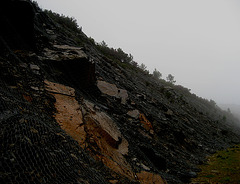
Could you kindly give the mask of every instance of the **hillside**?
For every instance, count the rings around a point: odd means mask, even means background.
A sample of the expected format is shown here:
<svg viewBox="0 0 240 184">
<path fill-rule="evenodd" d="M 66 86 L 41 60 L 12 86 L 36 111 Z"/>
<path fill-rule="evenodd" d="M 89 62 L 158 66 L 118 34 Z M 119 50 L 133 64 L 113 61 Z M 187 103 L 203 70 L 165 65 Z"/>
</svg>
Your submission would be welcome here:
<svg viewBox="0 0 240 184">
<path fill-rule="evenodd" d="M 223 111 L 212 101 L 205 100 L 190 93 L 186 87 L 176 86 L 163 80 L 156 79 L 146 71 L 140 69 L 130 56 L 120 49 L 109 48 L 105 45 L 95 43 L 93 39 L 87 37 L 71 18 L 60 16 L 49 11 L 44 12 L 33 3 L 26 1 L 9 1 L 5 0 L 0 2 L 1 29 L 0 36 L 0 74 L 1 78 L 0 95 L 0 105 L 1 179 L 2 183 L 145 183 L 187 183 L 199 173 L 198 165 L 206 161 L 206 156 L 213 154 L 218 150 L 240 143 L 240 131 L 235 125 L 240 122 L 229 113 Z"/>
<path fill-rule="evenodd" d="M 219 105 L 223 110 L 227 111 L 230 110 L 230 114 L 231 113 L 240 120 L 240 105 L 232 104 L 221 104 Z"/>
</svg>

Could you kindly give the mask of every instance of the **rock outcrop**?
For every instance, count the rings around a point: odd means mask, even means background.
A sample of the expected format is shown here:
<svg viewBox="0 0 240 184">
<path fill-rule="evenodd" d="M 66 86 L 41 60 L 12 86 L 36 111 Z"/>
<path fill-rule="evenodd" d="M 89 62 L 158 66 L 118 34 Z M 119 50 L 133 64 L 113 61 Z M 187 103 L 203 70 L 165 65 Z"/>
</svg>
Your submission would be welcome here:
<svg viewBox="0 0 240 184">
<path fill-rule="evenodd" d="M 235 120 L 231 115 L 222 116 L 224 112 L 180 86 L 174 86 L 153 77 L 130 63 L 105 55 L 97 45 L 80 30 L 76 32 L 69 29 L 51 19 L 34 4 L 29 1 L 15 1 L 1 1 L 0 22 L 2 26 L 0 40 L 0 141 L 1 147 L 0 154 L 1 182 L 7 183 L 125 183 L 161 184 L 168 183 L 187 183 L 194 177 L 199 170 L 196 165 L 203 163 L 206 157 L 216 151 L 240 142 L 240 134 L 238 129 L 232 126 Z"/>
<path fill-rule="evenodd" d="M 115 97 L 121 99 L 121 103 L 123 104 L 127 104 L 126 103 L 128 97 L 128 94 L 126 90 L 117 88 L 115 84 L 111 84 L 105 81 L 97 81 L 97 86 L 102 93 L 107 95 Z"/>
<path fill-rule="evenodd" d="M 106 113 L 99 111 L 101 109 L 89 101 L 83 100 L 81 105 L 77 102 L 74 89 L 64 85 L 52 82 L 45 80 L 46 89 L 49 93 L 55 97 L 55 107 L 57 111 L 54 117 L 61 127 L 64 130 L 77 141 L 82 148 L 88 150 L 91 154 L 96 160 L 100 161 L 109 168 L 118 174 L 128 178 L 131 181 L 138 181 L 141 183 L 164 183 L 161 176 L 147 172 L 143 172 L 135 174 L 127 160 L 124 157 L 124 155 L 128 155 L 128 141 L 124 138 L 116 124 Z M 143 164 L 142 163 L 142 167 L 146 170 L 151 170 Z M 119 180 L 113 180 L 117 183 Z M 109 182 L 112 183 L 111 179 Z"/>
</svg>

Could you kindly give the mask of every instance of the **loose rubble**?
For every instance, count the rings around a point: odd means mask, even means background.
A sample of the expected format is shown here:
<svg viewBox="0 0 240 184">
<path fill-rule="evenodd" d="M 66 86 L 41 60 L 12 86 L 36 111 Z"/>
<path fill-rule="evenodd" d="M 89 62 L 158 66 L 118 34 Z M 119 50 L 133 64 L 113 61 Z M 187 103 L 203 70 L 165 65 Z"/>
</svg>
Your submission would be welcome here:
<svg viewBox="0 0 240 184">
<path fill-rule="evenodd" d="M 4 1 L 0 3 L 2 30 L 0 37 L 0 111 L 1 177 L 3 183 L 125 183 L 163 184 L 168 183 L 187 183 L 200 172 L 196 165 L 203 163 L 207 155 L 240 142 L 240 131 L 233 124 L 235 119 L 229 115 L 225 122 L 222 117 L 223 111 L 206 103 L 199 98 L 187 92 L 185 88 L 154 79 L 151 75 L 128 63 L 118 62 L 103 55 L 92 41 L 83 32 L 73 33 L 63 29 L 38 8 L 29 1 Z M 78 43 L 73 39 L 77 37 Z M 24 25 L 22 29 L 20 22 Z"/>
</svg>

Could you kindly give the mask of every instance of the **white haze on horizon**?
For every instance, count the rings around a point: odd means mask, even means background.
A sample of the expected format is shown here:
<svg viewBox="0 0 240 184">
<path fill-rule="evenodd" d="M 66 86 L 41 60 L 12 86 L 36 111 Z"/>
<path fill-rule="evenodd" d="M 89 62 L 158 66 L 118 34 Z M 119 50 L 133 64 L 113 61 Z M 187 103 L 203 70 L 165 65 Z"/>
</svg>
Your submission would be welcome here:
<svg viewBox="0 0 240 184">
<path fill-rule="evenodd" d="M 240 105 L 240 35 L 240 0 L 234 0 L 151 0 L 147 1 L 131 0 L 113 1 L 115 0 L 87 0 L 83 1 L 75 0 L 36 0 L 41 8 L 48 9 L 61 14 L 76 18 L 84 33 L 93 38 L 98 42 L 105 41 L 110 47 L 121 48 L 127 53 L 131 53 L 139 64 L 144 63 L 152 73 L 155 67 L 163 74 L 164 78 L 170 73 L 175 76 L 177 83 L 192 90 L 191 91 L 201 97 L 214 100 L 219 104 L 236 104 Z"/>
</svg>

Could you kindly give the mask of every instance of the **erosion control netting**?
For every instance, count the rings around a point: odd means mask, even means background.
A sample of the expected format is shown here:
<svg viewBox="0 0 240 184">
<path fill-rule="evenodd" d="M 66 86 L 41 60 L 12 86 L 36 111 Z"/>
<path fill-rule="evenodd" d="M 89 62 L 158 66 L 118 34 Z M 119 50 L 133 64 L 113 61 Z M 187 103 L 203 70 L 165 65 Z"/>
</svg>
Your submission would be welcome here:
<svg viewBox="0 0 240 184">
<path fill-rule="evenodd" d="M 37 79 L 27 67 L 24 72 L 19 72 L 20 68 L 16 61 L 11 63 L 1 59 L 0 64 L 1 69 L 0 92 L 0 158 L 0 171 L 1 177 L 0 183 L 86 183 L 107 183 L 103 178 L 105 176 L 99 171 L 101 166 L 88 156 L 74 140 L 63 131 L 52 117 L 47 113 L 43 111 L 44 107 L 40 102 L 45 100 L 44 91 L 40 96 L 40 92 L 25 88 L 20 86 L 24 85 L 24 81 L 30 78 L 32 82 L 38 84 L 42 83 L 40 75 Z M 32 96 L 31 103 L 23 97 L 26 92 Z M 12 84 L 7 80 L 11 78 Z M 34 103 L 38 100 L 38 104 Z M 11 86 L 15 84 L 17 86 Z M 18 84 L 20 81 L 21 85 Z"/>
</svg>

